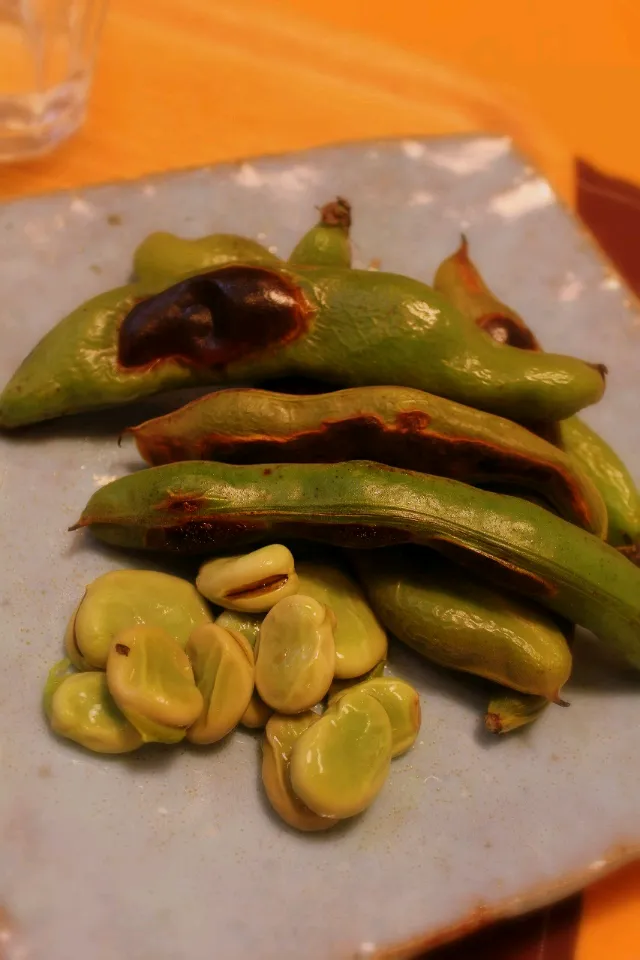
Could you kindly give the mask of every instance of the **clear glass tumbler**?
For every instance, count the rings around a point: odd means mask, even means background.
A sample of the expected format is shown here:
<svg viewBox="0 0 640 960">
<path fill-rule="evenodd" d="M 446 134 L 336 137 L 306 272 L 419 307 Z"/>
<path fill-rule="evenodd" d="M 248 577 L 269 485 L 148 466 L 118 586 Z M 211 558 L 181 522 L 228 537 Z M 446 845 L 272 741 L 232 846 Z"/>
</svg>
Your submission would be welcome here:
<svg viewBox="0 0 640 960">
<path fill-rule="evenodd" d="M 0 0 L 0 161 L 23 159 L 48 152 L 78 128 L 84 119 L 96 48 L 107 0 Z"/>
</svg>

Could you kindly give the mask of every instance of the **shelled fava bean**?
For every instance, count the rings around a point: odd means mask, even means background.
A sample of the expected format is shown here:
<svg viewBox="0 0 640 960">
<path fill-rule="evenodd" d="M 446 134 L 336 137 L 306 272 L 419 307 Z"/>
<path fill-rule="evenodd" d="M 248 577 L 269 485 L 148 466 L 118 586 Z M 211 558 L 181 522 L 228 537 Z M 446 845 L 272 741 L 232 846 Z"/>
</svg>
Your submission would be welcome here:
<svg viewBox="0 0 640 960">
<path fill-rule="evenodd" d="M 296 563 L 289 549 L 274 543 L 242 556 L 215 559 L 202 565 L 195 586 L 183 579 L 154 571 L 118 570 L 105 574 L 89 585 L 68 624 L 64 640 L 67 658 L 54 666 L 45 685 L 44 708 L 53 732 L 97 753 L 126 753 L 148 742 L 210 744 L 221 740 L 239 726 L 264 729 L 262 775 L 265 791 L 275 811 L 290 825 L 304 831 L 323 830 L 365 810 L 380 792 L 388 774 L 391 759 L 411 748 L 421 723 L 418 693 L 403 680 L 384 675 L 387 646 L 386 633 L 370 609 L 358 584 L 346 572 L 328 564 Z M 207 599 L 223 609 L 216 620 Z"/>
</svg>

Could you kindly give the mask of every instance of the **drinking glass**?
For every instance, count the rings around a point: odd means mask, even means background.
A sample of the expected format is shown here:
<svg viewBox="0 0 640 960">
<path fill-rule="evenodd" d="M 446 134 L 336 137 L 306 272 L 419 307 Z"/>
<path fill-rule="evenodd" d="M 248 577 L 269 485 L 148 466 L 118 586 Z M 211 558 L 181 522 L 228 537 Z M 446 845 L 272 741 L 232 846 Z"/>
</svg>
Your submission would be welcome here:
<svg viewBox="0 0 640 960">
<path fill-rule="evenodd" d="M 84 120 L 97 43 L 107 0 L 0 0 L 0 161 L 17 160 L 46 153 L 76 130 Z"/>
</svg>

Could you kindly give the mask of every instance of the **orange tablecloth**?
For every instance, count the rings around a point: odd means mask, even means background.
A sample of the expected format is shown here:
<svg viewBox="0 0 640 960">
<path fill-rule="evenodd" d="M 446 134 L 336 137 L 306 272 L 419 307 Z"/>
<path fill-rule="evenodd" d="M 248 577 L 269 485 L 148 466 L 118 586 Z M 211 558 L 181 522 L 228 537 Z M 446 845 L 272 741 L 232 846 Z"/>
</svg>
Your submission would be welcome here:
<svg viewBox="0 0 640 960">
<path fill-rule="evenodd" d="M 640 29 L 640 8 L 630 0 L 610 0 L 595 7 L 580 0 L 449 0 L 441 4 L 419 0 L 323 0 L 140 0 L 112 0 L 103 39 L 89 121 L 81 134 L 51 158 L 32 165 L 0 170 L 0 196 L 11 196 L 255 154 L 281 151 L 332 141 L 367 137 L 507 128 L 538 161 L 566 199 L 572 197 L 572 156 L 580 155 L 612 173 L 640 180 L 640 139 L 631 108 L 640 93 L 640 63 L 632 44 Z"/>
<path fill-rule="evenodd" d="M 608 0 L 595 6 L 580 0 L 448 0 L 439 4 L 416 0 L 323 0 L 143 0 L 112 0 L 103 38 L 88 121 L 82 132 L 52 156 L 33 163 L 0 168 L 1 199 L 163 170 L 356 138 L 485 130 L 508 131 L 543 169 L 567 202 L 574 201 L 574 158 L 580 155 L 608 172 L 640 182 L 640 138 L 631 105 L 640 100 L 640 61 L 633 42 L 640 33 L 640 7 L 631 0 Z M 585 893 L 575 960 L 637 960 L 640 955 L 640 866 L 630 866 Z"/>
</svg>

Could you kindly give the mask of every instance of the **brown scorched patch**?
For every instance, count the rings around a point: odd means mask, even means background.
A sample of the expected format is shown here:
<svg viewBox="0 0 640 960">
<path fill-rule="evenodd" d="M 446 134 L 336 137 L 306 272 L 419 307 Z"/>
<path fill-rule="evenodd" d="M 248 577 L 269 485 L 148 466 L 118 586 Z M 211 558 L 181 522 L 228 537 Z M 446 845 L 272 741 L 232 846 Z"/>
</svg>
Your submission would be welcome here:
<svg viewBox="0 0 640 960">
<path fill-rule="evenodd" d="M 277 271 L 255 266 L 232 265 L 180 281 L 161 293 L 138 302 L 123 319 L 119 332 L 118 357 L 120 367 L 135 368 L 151 366 L 162 360 L 177 360 L 199 368 L 219 368 L 252 354 L 289 343 L 305 332 L 312 309 L 298 285 Z"/>
<path fill-rule="evenodd" d="M 538 491 L 566 517 L 588 529 L 593 529 L 593 520 L 580 488 L 561 467 L 473 438 L 443 435 L 429 429 L 430 419 L 423 410 L 406 410 L 397 414 L 394 423 L 388 423 L 379 416 L 364 414 L 322 423 L 317 429 L 294 432 L 286 436 L 213 434 L 203 435 L 197 442 L 187 439 L 183 444 L 175 437 L 154 436 L 150 428 L 135 435 L 147 461 L 157 464 L 192 458 L 239 464 L 262 464 L 306 462 L 333 463 L 356 459 L 371 460 L 386 465 L 488 486 L 494 483 Z"/>
<path fill-rule="evenodd" d="M 214 552 L 241 545 L 250 544 L 264 537 L 268 531 L 268 526 L 258 521 L 249 521 L 231 518 L 212 517 L 207 519 L 191 520 L 171 526 L 150 528 L 145 534 L 145 548 L 170 551 L 182 554 L 197 554 L 210 551 Z"/>
</svg>

